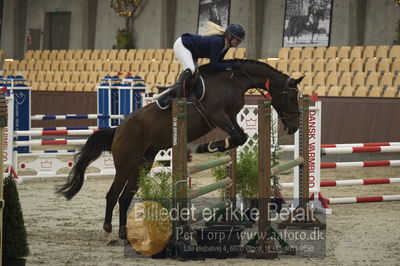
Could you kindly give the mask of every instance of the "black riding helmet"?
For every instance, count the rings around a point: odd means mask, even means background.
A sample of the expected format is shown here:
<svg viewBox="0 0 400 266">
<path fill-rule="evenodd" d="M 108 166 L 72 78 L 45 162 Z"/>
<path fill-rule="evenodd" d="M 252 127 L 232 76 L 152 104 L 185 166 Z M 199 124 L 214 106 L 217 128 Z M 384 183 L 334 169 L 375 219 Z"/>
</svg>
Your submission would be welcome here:
<svg viewBox="0 0 400 266">
<path fill-rule="evenodd" d="M 238 24 L 231 24 L 226 28 L 225 33 L 226 34 L 228 34 L 232 36 L 241 41 L 244 41 L 245 37 L 245 30 L 242 25 Z"/>
</svg>

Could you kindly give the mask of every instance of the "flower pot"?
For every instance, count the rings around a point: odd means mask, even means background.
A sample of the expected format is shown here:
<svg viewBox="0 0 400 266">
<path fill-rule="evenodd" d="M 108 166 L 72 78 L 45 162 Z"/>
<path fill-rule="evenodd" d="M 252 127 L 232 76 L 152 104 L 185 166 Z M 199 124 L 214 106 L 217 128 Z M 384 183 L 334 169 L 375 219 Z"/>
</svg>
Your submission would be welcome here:
<svg viewBox="0 0 400 266">
<path fill-rule="evenodd" d="M 24 259 L 18 259 L 14 260 L 4 260 L 3 262 L 3 266 L 25 266 L 26 264 L 26 260 Z"/>
<path fill-rule="evenodd" d="M 246 212 L 246 216 L 250 218 L 250 219 L 253 223 L 256 222 L 256 221 L 252 219 L 251 212 L 252 214 L 252 209 L 258 209 L 259 207 L 259 199 L 255 198 L 256 199 L 250 199 L 248 204 L 248 208 Z M 275 204 L 276 208 L 277 209 L 273 209 L 270 211 L 275 211 L 279 214 L 282 208 L 283 200 L 282 198 L 271 198 L 270 201 L 271 204 Z M 273 205 L 272 208 L 274 208 Z"/>
<path fill-rule="evenodd" d="M 112 49 L 134 49 L 134 46 L 132 45 L 121 45 L 115 44 L 117 45 L 112 45 Z"/>
<path fill-rule="evenodd" d="M 167 247 L 160 252 L 151 256 L 151 258 L 156 259 L 162 259 L 167 258 Z"/>
</svg>

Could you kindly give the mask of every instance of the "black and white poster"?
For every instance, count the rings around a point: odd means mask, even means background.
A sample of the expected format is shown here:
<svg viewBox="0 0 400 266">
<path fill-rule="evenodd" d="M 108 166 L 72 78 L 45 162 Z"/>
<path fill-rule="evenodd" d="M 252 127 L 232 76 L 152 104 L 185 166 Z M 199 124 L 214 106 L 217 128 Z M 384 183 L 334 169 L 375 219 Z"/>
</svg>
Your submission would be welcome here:
<svg viewBox="0 0 400 266">
<path fill-rule="evenodd" d="M 0 42 L 1 40 L 1 35 L 3 23 L 2 24 L 3 20 L 2 16 L 3 14 L 3 0 L 0 0 Z"/>
<path fill-rule="evenodd" d="M 228 26 L 229 20 L 230 0 L 200 0 L 199 3 L 198 29 L 198 34 L 203 35 L 207 29 L 206 24 L 209 20 L 225 28 Z"/>
<path fill-rule="evenodd" d="M 287 47 L 302 46 L 300 47 L 315 46 L 329 46 L 331 18 L 332 4 L 332 0 L 286 0 L 285 17 L 283 40 L 283 46 Z"/>
</svg>

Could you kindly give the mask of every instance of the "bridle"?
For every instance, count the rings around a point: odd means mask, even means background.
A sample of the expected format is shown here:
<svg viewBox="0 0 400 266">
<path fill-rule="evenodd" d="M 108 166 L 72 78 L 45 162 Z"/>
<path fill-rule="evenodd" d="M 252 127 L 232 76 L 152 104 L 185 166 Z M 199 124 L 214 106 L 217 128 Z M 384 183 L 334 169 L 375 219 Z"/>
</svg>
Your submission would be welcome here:
<svg viewBox="0 0 400 266">
<path fill-rule="evenodd" d="M 290 87 L 290 81 L 293 80 L 289 77 L 288 77 L 285 82 L 284 89 L 280 90 L 278 95 L 275 96 L 281 98 L 281 103 L 282 105 L 286 104 L 288 107 L 289 97 L 289 91 L 293 90 L 297 92 L 298 98 L 300 93 L 298 89 L 299 88 Z M 284 123 L 284 125 L 287 120 L 287 115 L 290 114 L 300 114 L 300 110 L 299 109 L 293 110 L 289 110 L 286 112 L 280 111 L 276 109 L 275 110 L 277 111 L 278 115 L 283 123 Z M 262 90 L 256 84 L 250 76 L 244 69 L 244 68 L 240 67 L 240 69 L 258 92 L 265 98 L 267 98 L 267 97 Z M 268 84 L 269 84 L 269 80 L 268 78 L 265 86 L 265 90 L 272 96 Z"/>
<path fill-rule="evenodd" d="M 285 83 L 284 89 L 282 90 L 280 95 L 277 96 L 281 96 L 281 104 L 284 105 L 286 100 L 287 107 L 288 106 L 289 98 L 289 91 L 292 90 L 296 91 L 299 98 L 300 93 L 298 89 L 299 88 L 294 88 L 289 86 L 291 79 L 292 78 L 288 77 Z M 281 120 L 284 124 L 287 119 L 287 115 L 290 114 L 300 114 L 300 109 L 298 108 L 295 110 L 289 110 L 286 112 L 278 111 L 277 109 L 277 112 Z"/>
</svg>

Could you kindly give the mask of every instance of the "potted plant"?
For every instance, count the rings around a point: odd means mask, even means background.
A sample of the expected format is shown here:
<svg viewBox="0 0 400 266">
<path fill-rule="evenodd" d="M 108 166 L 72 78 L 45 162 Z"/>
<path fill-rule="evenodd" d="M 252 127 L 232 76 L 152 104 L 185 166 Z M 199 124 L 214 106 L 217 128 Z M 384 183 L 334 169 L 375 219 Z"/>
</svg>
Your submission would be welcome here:
<svg viewBox="0 0 400 266">
<path fill-rule="evenodd" d="M 150 200 L 158 202 L 164 207 L 168 209 L 172 209 L 172 204 L 171 200 L 173 196 L 172 186 L 173 186 L 171 174 L 167 172 L 162 171 L 154 174 L 154 177 L 148 177 L 146 169 L 141 169 L 139 176 L 139 186 L 138 197 L 140 197 L 144 200 Z"/>
<path fill-rule="evenodd" d="M 16 183 L 13 178 L 10 176 L 4 179 L 4 200 L 5 204 L 4 208 L 3 217 L 3 265 L 9 266 L 14 265 L 25 265 L 25 259 L 29 254 L 29 249 L 27 241 L 27 235 L 20 203 Z"/>
<path fill-rule="evenodd" d="M 239 159 L 237 163 L 237 191 L 240 198 L 244 200 L 245 206 L 250 208 L 258 207 L 257 199 L 258 195 L 258 157 L 257 146 L 253 149 L 244 149 L 240 154 Z M 272 201 L 278 204 L 278 209 L 280 209 L 280 205 L 282 204 L 282 200 L 280 199 L 280 195 L 279 176 L 272 176 L 273 184 L 271 189 L 273 197 Z M 226 171 L 225 167 L 217 167 L 212 169 L 212 173 L 216 178 L 218 180 L 225 178 Z M 279 158 L 278 153 L 280 148 L 276 146 L 271 155 L 271 167 L 277 166 Z"/>
<path fill-rule="evenodd" d="M 397 22 L 396 33 L 396 38 L 393 42 L 393 45 L 400 45 L 400 18 Z"/>
<path fill-rule="evenodd" d="M 134 48 L 132 36 L 131 25 L 134 18 L 137 17 L 140 12 L 141 0 L 110 0 L 110 7 L 114 9 L 118 16 L 125 18 L 125 29 L 119 29 L 117 33 L 117 45 L 113 45 L 113 49 L 132 49 Z"/>
<path fill-rule="evenodd" d="M 131 35 L 128 31 L 127 29 L 118 29 L 117 32 L 116 41 L 117 39 L 117 46 L 115 46 L 119 49 L 128 49 L 132 47 L 132 40 Z"/>
</svg>

